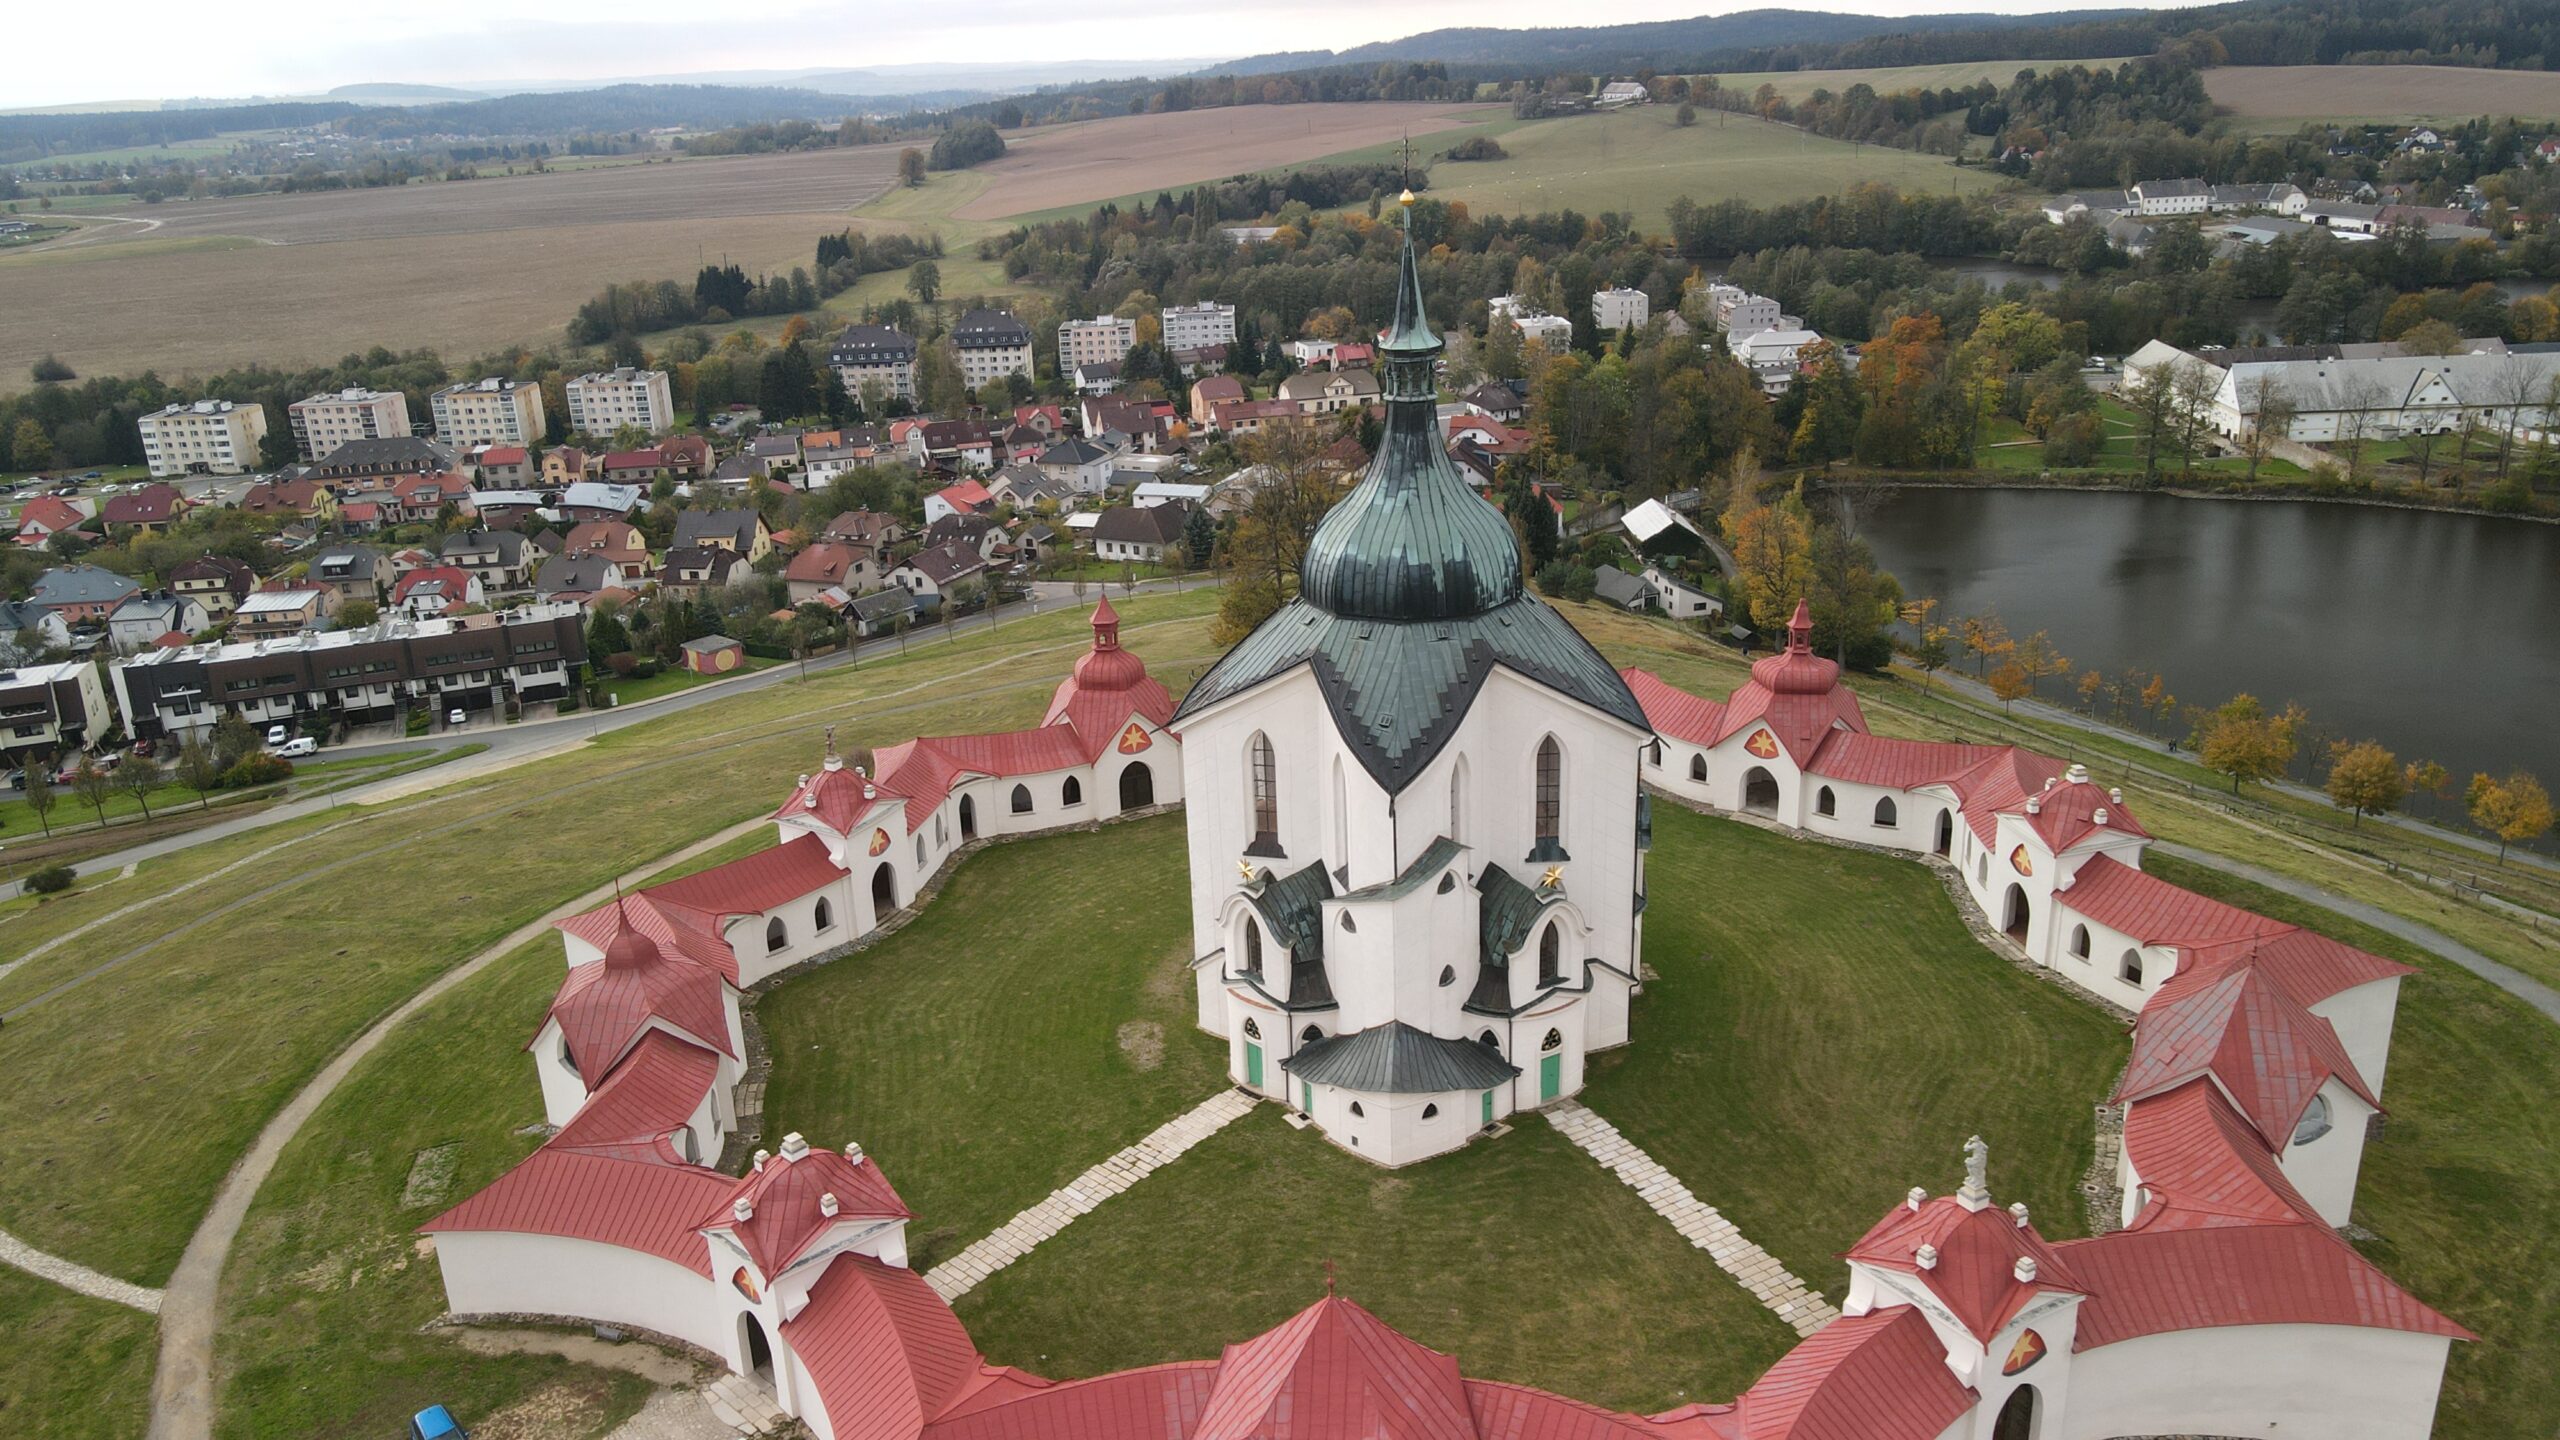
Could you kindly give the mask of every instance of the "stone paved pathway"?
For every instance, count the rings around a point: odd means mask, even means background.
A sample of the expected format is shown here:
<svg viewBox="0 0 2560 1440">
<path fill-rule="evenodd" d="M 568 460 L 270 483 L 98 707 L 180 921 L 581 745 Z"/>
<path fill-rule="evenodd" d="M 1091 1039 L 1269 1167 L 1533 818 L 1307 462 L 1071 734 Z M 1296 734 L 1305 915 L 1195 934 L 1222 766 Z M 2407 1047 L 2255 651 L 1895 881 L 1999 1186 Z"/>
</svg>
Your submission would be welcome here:
<svg viewBox="0 0 2560 1440">
<path fill-rule="evenodd" d="M 80 1293 L 156 1315 L 160 1310 L 164 1293 L 109 1276 L 33 1247 L 5 1231 L 0 1231 L 0 1261 Z"/>
<path fill-rule="evenodd" d="M 1613 1172 L 1689 1240 L 1801 1336 L 1809 1336 L 1839 1316 L 1836 1309 L 1768 1254 L 1604 1119 L 1575 1101 L 1564 1101 L 1548 1106 L 1542 1113 L 1565 1136 Z"/>
<path fill-rule="evenodd" d="M 1093 1209 L 1247 1113 L 1257 1103 L 1252 1095 L 1228 1088 L 1094 1166 L 926 1274 L 926 1280 L 946 1301 L 954 1300 Z"/>
<path fill-rule="evenodd" d="M 771 1388 L 765 1382 L 729 1373 L 714 1381 L 703 1390 L 702 1396 L 712 1418 L 731 1433 L 741 1436 L 759 1436 L 779 1431 L 792 1422 L 781 1409 Z"/>
</svg>

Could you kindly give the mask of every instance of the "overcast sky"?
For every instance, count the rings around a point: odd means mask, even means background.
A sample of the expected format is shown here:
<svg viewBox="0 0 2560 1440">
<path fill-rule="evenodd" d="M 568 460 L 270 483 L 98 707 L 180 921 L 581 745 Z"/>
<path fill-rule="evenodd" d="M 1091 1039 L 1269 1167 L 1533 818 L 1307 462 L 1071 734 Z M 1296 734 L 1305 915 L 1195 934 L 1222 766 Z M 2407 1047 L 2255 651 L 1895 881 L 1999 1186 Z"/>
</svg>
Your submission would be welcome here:
<svg viewBox="0 0 2560 1440">
<path fill-rule="evenodd" d="M 372 5 L 312 0 L 137 0 L 87 4 L 18 0 L 2 22 L 19 61 L 0 72 L 0 105 L 11 108 L 141 98 L 313 93 L 351 82 L 402 82 L 474 85 L 723 70 L 846 67 L 905 63 L 1251 54 L 1284 49 L 1340 48 L 1451 25 L 1587 25 L 1754 9 L 1759 0 L 1604 0 L 1562 8 L 1546 0 L 1293 0 L 1204 11 L 1135 0 L 965 0 L 918 4 L 887 0 L 816 4 L 800 0 L 615 0 L 614 4 Z M 1954 11 L 2024 13 L 2096 6 L 2061 0 L 1794 0 L 1800 7 L 1899 15 Z"/>
</svg>

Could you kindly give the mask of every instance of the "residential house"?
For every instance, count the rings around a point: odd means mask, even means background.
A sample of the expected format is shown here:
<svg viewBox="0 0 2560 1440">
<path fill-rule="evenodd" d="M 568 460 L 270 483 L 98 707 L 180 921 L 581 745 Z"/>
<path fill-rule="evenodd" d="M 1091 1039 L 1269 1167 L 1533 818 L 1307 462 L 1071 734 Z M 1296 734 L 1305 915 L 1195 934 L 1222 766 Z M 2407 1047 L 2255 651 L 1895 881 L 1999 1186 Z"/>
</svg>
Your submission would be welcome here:
<svg viewBox="0 0 2560 1440">
<path fill-rule="evenodd" d="M 1226 369 L 1231 346 L 1215 345 L 1168 351 L 1168 357 L 1181 379 L 1187 380 L 1206 375 L 1213 375 Z"/>
<path fill-rule="evenodd" d="M 1072 387 L 1078 395 L 1104 395 L 1116 392 L 1121 384 L 1122 364 L 1118 361 L 1087 361 L 1075 365 L 1069 373 Z"/>
<path fill-rule="evenodd" d="M 24 548 L 34 548 L 46 545 L 54 534 L 77 532 L 84 528 L 93 516 L 87 502 L 51 495 L 37 495 L 26 501 L 19 512 L 15 543 Z"/>
<path fill-rule="evenodd" d="M 1027 380 L 1033 377 L 1033 337 L 1030 328 L 1007 310 L 975 309 L 963 313 L 953 324 L 949 333 L 966 383 L 972 390 L 1016 374 Z"/>
<path fill-rule="evenodd" d="M 672 546 L 704 545 L 727 549 L 742 556 L 751 564 L 763 558 L 773 547 L 772 533 L 760 513 L 749 509 L 726 509 L 711 511 L 688 511 L 679 513 Z"/>
<path fill-rule="evenodd" d="M 1642 554 L 1673 553 L 1697 553 L 1707 547 L 1706 537 L 1695 521 L 1655 499 L 1649 499 L 1628 510 L 1620 519 L 1621 527 L 1636 550 Z"/>
<path fill-rule="evenodd" d="M 1329 363 L 1337 342 L 1327 339 L 1301 338 L 1289 342 L 1286 349 L 1292 363 L 1301 369 Z M 1497 297 L 1493 303 L 1497 315 L 1503 314 L 1500 308 L 1504 299 L 1513 297 Z"/>
<path fill-rule="evenodd" d="M 1189 390 L 1189 413 L 1196 423 L 1209 423 L 1217 405 L 1223 402 L 1250 399 L 1250 392 L 1243 380 L 1233 375 L 1210 375 L 1194 381 Z"/>
<path fill-rule="evenodd" d="M 441 545 L 441 560 L 447 565 L 458 567 L 476 577 L 486 595 L 503 595 L 528 589 L 541 554 L 528 537 L 516 531 L 499 529 L 471 529 L 447 534 Z"/>
<path fill-rule="evenodd" d="M 233 613 L 228 637 L 243 640 L 262 640 L 300 634 L 318 628 L 338 607 L 339 593 L 319 584 L 286 589 L 262 589 L 247 596 Z"/>
<path fill-rule="evenodd" d="M 401 391 L 377 391 L 350 386 L 336 392 L 320 392 L 286 406 L 289 426 L 301 458 L 312 462 L 346 441 L 408 435 L 412 432 L 406 397 Z"/>
<path fill-rule="evenodd" d="M 394 525 L 440 521 L 449 507 L 458 514 L 468 516 L 474 513 L 476 493 L 467 477 L 457 471 L 408 476 L 396 482 L 389 497 L 383 503 L 385 520 Z"/>
<path fill-rule="evenodd" d="M 408 435 L 345 442 L 305 469 L 304 477 L 324 482 L 340 499 L 368 498 L 389 493 L 399 480 L 411 476 L 458 472 L 465 467 L 459 451 L 448 445 Z"/>
<path fill-rule="evenodd" d="M 1655 565 L 1647 568 L 1641 577 L 1652 587 L 1655 604 L 1665 615 L 1678 620 L 1715 620 L 1724 613 L 1724 602 Z"/>
<path fill-rule="evenodd" d="M 648 548 L 646 537 L 636 526 L 620 519 L 582 522 L 568 531 L 561 554 L 571 556 L 601 555 L 612 561 L 627 574 L 636 575 L 647 568 Z"/>
<path fill-rule="evenodd" d="M 855 470 L 878 465 L 882 452 L 882 441 L 878 430 L 865 427 L 844 431 L 838 442 L 832 445 L 804 449 L 803 488 L 816 490 Z"/>
<path fill-rule="evenodd" d="M 612 560 L 600 554 L 564 554 L 546 559 L 536 573 L 535 589 L 538 599 L 583 605 L 602 591 L 623 587 L 633 577 Z"/>
<path fill-rule="evenodd" d="M 28 596 L 28 604 L 58 614 L 68 625 L 103 624 L 112 611 L 142 588 L 133 580 L 93 565 L 74 564 L 48 569 L 39 575 Z"/>
<path fill-rule="evenodd" d="M 1512 322 L 1520 333 L 1524 342 L 1534 342 L 1544 346 L 1548 352 L 1559 354 L 1570 348 L 1572 341 L 1572 323 L 1567 317 L 1544 314 L 1524 314 L 1513 318 Z"/>
<path fill-rule="evenodd" d="M 1516 423 L 1525 417 L 1526 406 L 1526 381 L 1488 380 L 1466 391 L 1461 397 L 1462 403 L 1470 410 L 1489 419 L 1507 423 Z"/>
<path fill-rule="evenodd" d="M 239 475 L 257 469 L 268 425 L 263 405 L 208 398 L 188 404 L 177 402 L 138 418 L 137 425 L 149 474 L 157 480 L 195 474 Z"/>
<path fill-rule="evenodd" d="M 1072 509 L 1086 498 L 1071 481 L 1053 479 L 1034 464 L 1017 462 L 996 472 L 984 482 L 991 495 L 1002 504 L 1010 504 L 1017 512 L 1030 512 L 1045 502 L 1058 509 Z"/>
<path fill-rule="evenodd" d="M 923 505 L 924 514 L 928 524 L 950 515 L 983 513 L 995 509 L 995 499 L 984 484 L 974 479 L 964 479 L 926 496 Z"/>
<path fill-rule="evenodd" d="M 1821 341 L 1821 337 L 1810 329 L 1785 328 L 1765 330 L 1750 334 L 1728 333 L 1727 348 L 1739 360 L 1754 371 L 1764 392 L 1770 395 L 1783 394 L 1793 383 L 1803 348 Z"/>
<path fill-rule="evenodd" d="M 670 548 L 658 573 L 658 585 L 666 593 L 689 596 L 728 585 L 737 574 L 745 572 L 746 561 L 734 552 L 711 546 L 694 545 Z"/>
<path fill-rule="evenodd" d="M 13 764 L 24 764 L 32 757 L 52 757 L 91 748 L 115 723 L 97 665 L 85 660 L 69 660 L 51 664 L 22 665 L 0 671 L 0 754 Z"/>
<path fill-rule="evenodd" d="M 868 588 L 876 573 L 868 551 L 850 544 L 822 541 L 809 545 L 793 556 L 783 572 L 791 602 L 796 605 L 814 600 L 820 592 L 836 586 L 852 591 Z"/>
<path fill-rule="evenodd" d="M 967 543 L 952 543 L 921 550 L 890 570 L 884 578 L 886 584 L 903 590 L 919 600 L 940 601 L 960 584 L 982 580 L 989 568 L 987 559 Z"/>
<path fill-rule="evenodd" d="M 1766 330 L 1797 327 L 1800 322 L 1784 314 L 1778 301 L 1732 285 L 1716 282 L 1706 286 L 1708 307 L 1717 328 L 1729 337 L 1738 334 L 1746 335 Z"/>
<path fill-rule="evenodd" d="M 1155 505 L 1117 507 L 1103 511 L 1090 536 L 1096 557 L 1108 562 L 1163 563 L 1169 550 L 1178 543 L 1193 506 L 1179 499 Z"/>
<path fill-rule="evenodd" d="M 898 543 L 907 537 L 905 524 L 894 516 L 872 510 L 854 510 L 838 514 L 823 527 L 819 538 L 832 541 L 852 541 L 884 547 Z"/>
<path fill-rule="evenodd" d="M 163 483 L 152 483 L 109 497 L 100 508 L 98 518 L 110 535 L 156 534 L 166 530 L 189 506 L 174 486 Z"/>
<path fill-rule="evenodd" d="M 797 431 L 755 436 L 749 439 L 742 452 L 768 476 L 799 468 L 803 459 L 801 436 Z"/>
<path fill-rule="evenodd" d="M 858 636 L 867 638 L 890 633 L 914 624 L 920 613 L 919 605 L 914 591 L 901 585 L 893 584 L 883 590 L 852 600 L 848 608 Z"/>
<path fill-rule="evenodd" d="M 933 548 L 954 543 L 967 545 L 992 562 L 1006 538 L 1004 527 L 993 515 L 955 514 L 936 521 L 927 527 L 923 538 L 924 548 Z"/>
<path fill-rule="evenodd" d="M 569 485 L 562 494 L 559 506 L 559 519 L 571 524 L 604 519 L 624 519 L 644 507 L 644 491 L 639 486 L 606 484 L 598 482 L 582 482 Z"/>
<path fill-rule="evenodd" d="M 484 528 L 521 531 L 529 519 L 540 524 L 546 498 L 542 492 L 529 490 L 481 490 L 474 496 L 475 517 Z"/>
<path fill-rule="evenodd" d="M 1131 447 L 1153 454 L 1163 448 L 1169 436 L 1173 412 L 1171 401 L 1154 401 L 1119 395 L 1085 397 L 1080 403 L 1081 430 L 1087 438 L 1107 443 L 1112 435 L 1124 436 Z"/>
<path fill-rule="evenodd" d="M 1052 403 L 1037 403 L 1016 406 L 1011 414 L 1014 426 L 1026 426 L 1040 433 L 1044 438 L 1057 436 L 1066 429 L 1065 417 L 1060 406 Z"/>
<path fill-rule="evenodd" d="M 845 327 L 829 350 L 829 363 L 847 394 L 864 401 L 866 414 L 875 413 L 865 396 L 867 388 L 880 400 L 911 400 L 915 397 L 918 348 L 914 339 L 890 327 L 856 324 Z"/>
<path fill-rule="evenodd" d="M 418 618 L 438 616 L 465 605 L 485 604 L 485 590 L 477 576 L 454 565 L 437 565 L 412 570 L 400 577 L 392 590 L 391 607 Z"/>
<path fill-rule="evenodd" d="M 1296 422 L 1303 418 L 1298 406 L 1288 399 L 1272 398 L 1260 400 L 1228 400 L 1215 403 L 1210 416 L 1211 428 L 1229 437 L 1242 438 L 1258 434 L 1268 426 Z"/>
<path fill-rule="evenodd" d="M 1081 494 L 1099 494 L 1108 487 L 1114 463 L 1123 452 L 1080 437 L 1062 437 L 1040 453 L 1035 465 L 1040 474 Z"/>
<path fill-rule="evenodd" d="M 1328 372 L 1302 372 L 1290 376 L 1281 383 L 1276 397 L 1293 403 L 1301 414 L 1311 416 L 1337 413 L 1357 407 L 1364 408 L 1378 399 L 1380 390 L 1373 373 L 1364 368 Z"/>
<path fill-rule="evenodd" d="M 540 469 L 542 486 L 547 489 L 563 489 L 590 478 L 590 457 L 580 448 L 573 446 L 558 446 L 544 453 Z"/>
<path fill-rule="evenodd" d="M 536 482 L 540 471 L 526 446 L 485 446 L 470 457 L 481 485 L 493 489 L 512 489 L 530 486 Z"/>
<path fill-rule="evenodd" d="M 1149 480 L 1135 485 L 1130 492 L 1130 504 L 1145 507 L 1179 502 L 1197 507 L 1207 504 L 1216 488 L 1208 484 L 1159 480 Z"/>
<path fill-rule="evenodd" d="M 62 617 L 30 603 L 0 600 L 0 666 L 19 664 L 45 652 L 68 649 L 71 639 L 70 627 Z"/>
<path fill-rule="evenodd" d="M 460 450 L 490 445 L 532 446 L 540 443 L 547 429 L 540 384 L 496 376 L 462 382 L 434 391 L 429 400 L 436 438 Z"/>
<path fill-rule="evenodd" d="M 1615 109 L 1649 102 L 1651 98 L 1650 90 L 1643 84 L 1631 81 L 1618 81 L 1604 84 L 1592 102 L 1593 106 L 1600 109 Z"/>
<path fill-rule="evenodd" d="M 329 610 L 335 611 L 336 602 L 348 600 L 379 602 L 396 576 L 388 553 L 367 545 L 343 544 L 325 549 L 310 562 L 307 574 L 308 582 L 332 591 L 334 598 Z"/>
<path fill-rule="evenodd" d="M 212 622 L 199 600 L 169 591 L 141 591 L 127 598 L 107 618 L 108 644 L 118 653 L 128 653 L 154 645 L 169 634 L 190 635 L 208 628 Z"/>
<path fill-rule="evenodd" d="M 976 420 L 929 420 L 907 431 L 908 449 L 916 466 L 946 471 L 991 470 L 999 463 L 995 451 L 996 437 L 984 422 Z"/>
<path fill-rule="evenodd" d="M 261 518 L 301 517 L 327 522 L 335 517 L 337 507 L 334 495 L 324 483 L 314 479 L 305 478 L 294 480 L 263 481 L 250 484 L 237 505 L 244 513 Z"/>
<path fill-rule="evenodd" d="M 201 606 L 211 621 L 218 621 L 230 615 L 240 600 L 250 593 L 256 582 L 255 574 L 247 564 L 228 555 L 207 554 L 177 565 L 169 572 L 170 588 L 175 594 L 191 599 Z"/>
<path fill-rule="evenodd" d="M 1643 290 L 1619 287 L 1595 292 L 1591 303 L 1594 326 L 1599 330 L 1612 333 L 1628 329 L 1643 328 L 1650 316 L 1650 298 Z"/>
</svg>

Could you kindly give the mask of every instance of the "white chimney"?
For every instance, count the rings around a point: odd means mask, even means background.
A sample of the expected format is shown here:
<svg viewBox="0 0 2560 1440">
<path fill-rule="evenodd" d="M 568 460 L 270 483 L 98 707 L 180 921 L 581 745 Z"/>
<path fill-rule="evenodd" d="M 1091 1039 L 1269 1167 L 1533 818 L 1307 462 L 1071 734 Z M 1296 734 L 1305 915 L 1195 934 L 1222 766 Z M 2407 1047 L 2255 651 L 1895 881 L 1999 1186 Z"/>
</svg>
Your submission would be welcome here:
<svg viewBox="0 0 2560 1440">
<path fill-rule="evenodd" d="M 2089 783 L 2089 772 L 2084 764 L 2075 762 L 2069 766 L 2066 772 L 2066 778 L 2069 783 L 2077 785 Z"/>
<path fill-rule="evenodd" d="M 771 1156 L 771 1151 L 759 1149 L 753 1154 L 753 1170 L 759 1174 Z"/>
<path fill-rule="evenodd" d="M 832 1192 L 825 1192 L 819 1197 L 819 1208 L 822 1215 L 831 1218 L 835 1217 L 839 1212 L 840 1207 L 836 1197 Z"/>
<path fill-rule="evenodd" d="M 2100 806 L 2093 811 L 2092 820 L 2094 825 L 2102 827 L 2108 825 L 2109 813 L 2108 807 Z"/>
<path fill-rule="evenodd" d="M 2030 815 L 2038 815 L 2041 811 L 2041 804 L 2040 797 L 2031 797 L 2026 803 L 2025 810 Z"/>
<path fill-rule="evenodd" d="M 780 1153 L 785 1160 L 795 1161 L 805 1158 L 810 1149 L 800 1132 L 790 1132 L 784 1136 Z"/>
<path fill-rule="evenodd" d="M 844 1150 L 844 1155 L 848 1162 L 857 1165 L 861 1164 L 865 1158 L 865 1153 L 861 1145 L 857 1142 L 847 1144 Z"/>
<path fill-rule="evenodd" d="M 1927 1193 L 1924 1187 L 1914 1185 L 1906 1195 L 1906 1209 L 1916 1212 L 1920 1208 L 1927 1198 Z"/>
<path fill-rule="evenodd" d="M 2029 1226 L 2029 1208 L 2024 1201 L 2014 1202 L 2007 1209 L 2017 1228 L 2023 1229 Z"/>
<path fill-rule="evenodd" d="M 2013 1269 L 2013 1276 L 2020 1283 L 2034 1283 L 2037 1275 L 2037 1261 L 2031 1256 L 2021 1256 L 2017 1260 Z"/>
<path fill-rule="evenodd" d="M 2118 805 L 2123 803 L 2123 793 L 2121 788 L 2110 788 L 2108 793 L 2111 802 Z"/>
</svg>

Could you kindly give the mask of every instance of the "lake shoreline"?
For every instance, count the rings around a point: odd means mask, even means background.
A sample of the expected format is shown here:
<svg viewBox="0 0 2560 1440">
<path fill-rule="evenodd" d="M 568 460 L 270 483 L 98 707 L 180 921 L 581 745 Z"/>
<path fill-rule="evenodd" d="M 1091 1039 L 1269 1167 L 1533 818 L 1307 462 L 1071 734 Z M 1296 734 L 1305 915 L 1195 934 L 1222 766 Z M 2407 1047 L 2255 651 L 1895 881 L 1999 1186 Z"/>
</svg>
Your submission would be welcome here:
<svg viewBox="0 0 2560 1440">
<path fill-rule="evenodd" d="M 2298 503 L 2340 505 L 2428 514 L 2457 515 L 2497 521 L 2519 521 L 2547 526 L 2560 525 L 2560 515 L 2531 512 L 2494 511 L 2477 505 L 2432 504 L 2396 497 L 2366 494 L 2332 494 L 2306 490 L 2269 488 L 2249 493 L 2171 485 L 2155 487 L 2122 482 L 2101 473 L 2034 477 L 2001 472 L 1981 479 L 1935 476 L 1913 478 L 1889 473 L 1861 477 L 1890 489 L 2057 492 L 2064 491 L 2136 495 L 2161 495 L 2184 499 L 2262 503 Z M 1818 485 L 1823 481 L 1818 472 L 1803 472 Z"/>
</svg>

